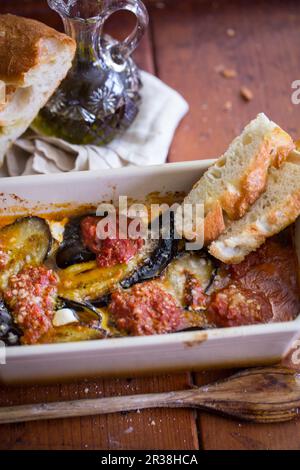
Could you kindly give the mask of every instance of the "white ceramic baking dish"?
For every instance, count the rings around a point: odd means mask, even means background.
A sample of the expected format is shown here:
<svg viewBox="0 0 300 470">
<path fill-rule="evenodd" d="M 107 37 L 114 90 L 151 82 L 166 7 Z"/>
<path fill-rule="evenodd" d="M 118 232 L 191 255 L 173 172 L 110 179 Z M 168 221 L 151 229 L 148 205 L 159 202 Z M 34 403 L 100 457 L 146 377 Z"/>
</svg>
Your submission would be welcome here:
<svg viewBox="0 0 300 470">
<path fill-rule="evenodd" d="M 300 337 L 300 315 L 295 321 L 281 323 L 227 328 L 205 331 L 199 331 L 143 337 L 133 337 L 50 345 L 20 346 L 6 348 L 6 364 L 0 365 L 0 381 L 6 383 L 32 382 L 93 376 L 146 374 L 153 372 L 177 370 L 194 370 L 202 368 L 265 364 L 275 363 L 285 355 L 296 338 Z M 75 202 L 81 204 L 113 199 L 121 195 L 126 195 L 135 199 L 141 199 L 151 192 L 187 191 L 212 161 L 207 160 L 194 162 L 171 164 L 143 168 L 135 167 L 113 170 L 74 173 L 44 176 L 31 176 L 1 179 L 0 200 L 0 215 L 21 207 L 34 208 L 35 212 L 45 211 L 45 204 L 51 210 L 52 204 Z"/>
</svg>

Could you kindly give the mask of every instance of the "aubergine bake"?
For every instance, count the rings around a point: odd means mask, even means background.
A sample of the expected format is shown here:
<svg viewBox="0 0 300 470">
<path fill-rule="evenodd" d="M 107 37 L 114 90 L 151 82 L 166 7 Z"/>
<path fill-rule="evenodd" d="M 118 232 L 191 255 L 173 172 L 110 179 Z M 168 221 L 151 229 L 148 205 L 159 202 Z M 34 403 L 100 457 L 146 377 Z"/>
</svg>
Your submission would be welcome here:
<svg viewBox="0 0 300 470">
<path fill-rule="evenodd" d="M 250 254 L 240 264 L 225 264 L 212 257 L 206 250 L 196 251 L 185 251 L 183 243 L 173 238 L 153 240 L 144 239 L 132 240 L 108 239 L 99 241 L 96 237 L 96 227 L 99 217 L 89 214 L 60 219 L 31 216 L 24 217 L 2 227 L 0 233 L 0 287 L 2 295 L 0 303 L 0 339 L 8 345 L 62 342 L 132 335 L 147 335 L 168 333 L 197 328 L 211 328 L 291 320 L 297 316 L 300 304 L 298 292 L 297 275 L 298 264 L 291 228 L 267 240 L 257 251 Z"/>
<path fill-rule="evenodd" d="M 299 313 L 298 260 L 295 246 L 294 223 L 300 213 L 300 155 L 291 138 L 262 113 L 245 128 L 241 136 L 235 139 L 223 156 L 207 170 L 183 201 L 192 204 L 204 201 L 204 216 L 201 227 L 195 227 L 193 218 L 179 230 L 178 212 L 170 213 L 171 229 L 167 238 L 163 236 L 163 222 L 159 224 L 158 237 L 148 236 L 153 228 L 149 225 L 147 237 L 125 239 L 118 231 L 115 236 L 100 240 L 97 236 L 97 225 L 101 219 L 92 209 L 65 214 L 30 215 L 14 219 L 0 218 L 0 339 L 8 345 L 52 343 L 126 336 L 136 336 L 171 333 L 187 330 L 227 327 L 294 320 Z M 187 252 L 185 240 L 204 228 L 204 248 Z M 128 215 L 125 225 L 131 221 Z M 160 223 L 164 219 L 157 215 Z"/>
</svg>

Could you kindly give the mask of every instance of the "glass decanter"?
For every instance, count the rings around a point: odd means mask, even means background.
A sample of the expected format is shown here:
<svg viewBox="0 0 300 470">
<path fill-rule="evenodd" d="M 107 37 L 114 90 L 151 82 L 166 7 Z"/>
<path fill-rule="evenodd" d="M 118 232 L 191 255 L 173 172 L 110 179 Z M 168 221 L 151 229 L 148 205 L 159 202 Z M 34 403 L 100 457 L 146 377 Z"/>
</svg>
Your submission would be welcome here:
<svg viewBox="0 0 300 470">
<path fill-rule="evenodd" d="M 58 137 L 75 144 L 89 144 L 104 145 L 128 128 L 138 113 L 140 96 L 139 91 L 142 86 L 138 69 L 130 57 L 143 35 L 148 23 L 148 15 L 144 4 L 139 0 L 48 0 L 49 6 L 61 15 L 64 24 L 65 32 L 76 40 L 77 50 L 73 65 L 66 78 L 39 114 L 32 125 L 33 129 L 44 135 Z M 127 10 L 135 14 L 137 18 L 136 27 L 130 36 L 121 43 L 108 36 L 103 34 L 103 26 L 108 17 L 118 10 Z"/>
</svg>

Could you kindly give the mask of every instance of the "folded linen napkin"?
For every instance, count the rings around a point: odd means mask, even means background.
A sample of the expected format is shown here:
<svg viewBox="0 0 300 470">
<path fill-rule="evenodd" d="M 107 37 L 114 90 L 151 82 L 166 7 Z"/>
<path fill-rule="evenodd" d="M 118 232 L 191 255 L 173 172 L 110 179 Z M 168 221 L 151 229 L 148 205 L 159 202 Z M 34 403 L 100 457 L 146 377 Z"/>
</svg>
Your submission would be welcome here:
<svg viewBox="0 0 300 470">
<path fill-rule="evenodd" d="M 114 168 L 130 165 L 146 165 L 159 164 L 165 162 L 176 127 L 188 110 L 188 104 L 177 92 L 152 75 L 143 71 L 142 75 L 143 87 L 141 91 L 142 99 L 139 114 L 131 126 L 124 134 L 107 145 L 102 147 L 93 145 L 73 145 L 63 140 L 55 138 L 38 136 L 32 132 L 27 133 L 16 141 L 12 147 L 7 152 L 4 166 L 0 171 L 0 176 L 16 176 L 34 174 L 42 174 L 75 171 Z"/>
</svg>

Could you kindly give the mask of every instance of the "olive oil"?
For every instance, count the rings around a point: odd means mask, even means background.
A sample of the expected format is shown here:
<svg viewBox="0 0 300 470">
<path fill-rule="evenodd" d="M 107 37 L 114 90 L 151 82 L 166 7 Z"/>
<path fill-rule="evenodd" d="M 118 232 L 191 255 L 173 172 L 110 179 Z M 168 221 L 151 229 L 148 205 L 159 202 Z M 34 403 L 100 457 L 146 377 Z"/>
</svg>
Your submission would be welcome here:
<svg viewBox="0 0 300 470">
<path fill-rule="evenodd" d="M 92 144 L 101 145 L 106 144 L 129 127 L 137 115 L 140 98 L 139 90 L 141 86 L 139 72 L 130 58 L 125 72 L 117 73 L 108 69 L 102 60 L 93 61 L 90 57 L 78 57 L 71 71 L 60 87 L 39 114 L 32 125 L 35 130 L 46 136 L 56 136 L 74 144 Z M 130 74 L 131 80 L 127 80 Z"/>
<path fill-rule="evenodd" d="M 136 47 L 144 32 L 148 23 L 148 15 L 143 3 L 139 0 L 133 2 L 128 0 L 103 2 L 96 0 L 81 1 L 75 0 L 69 3 L 59 0 L 54 1 L 48 0 L 49 6 L 59 13 L 63 20 L 66 33 L 76 41 L 77 49 L 72 68 L 63 82 L 33 122 L 32 128 L 43 135 L 59 137 L 73 144 L 89 144 L 102 145 L 106 144 L 129 127 L 137 116 L 139 108 L 141 81 L 139 72 L 130 55 Z M 137 26 L 131 35 L 121 43 L 102 33 L 103 26 L 106 19 L 114 12 L 123 9 L 129 9 L 137 16 Z"/>
</svg>

